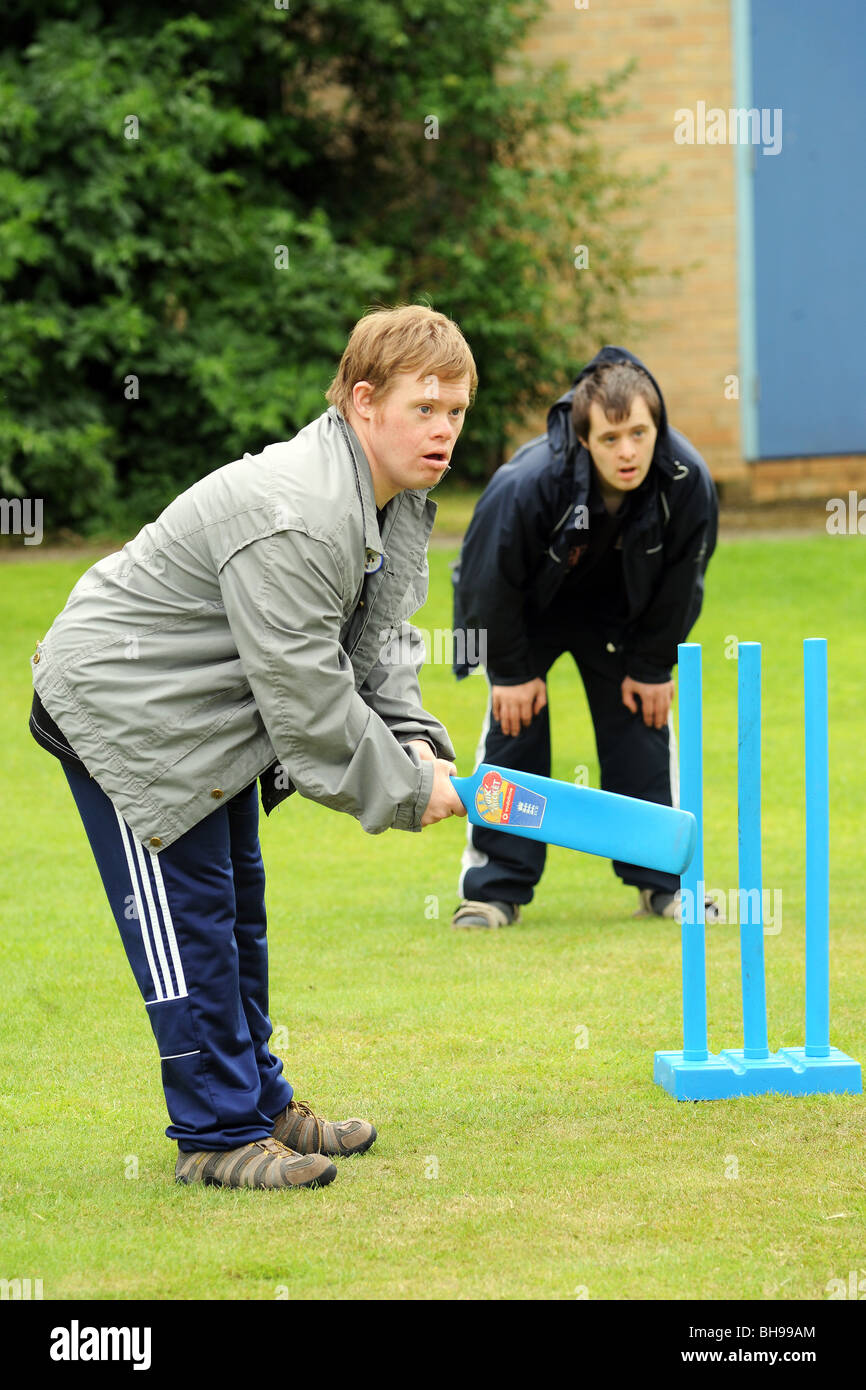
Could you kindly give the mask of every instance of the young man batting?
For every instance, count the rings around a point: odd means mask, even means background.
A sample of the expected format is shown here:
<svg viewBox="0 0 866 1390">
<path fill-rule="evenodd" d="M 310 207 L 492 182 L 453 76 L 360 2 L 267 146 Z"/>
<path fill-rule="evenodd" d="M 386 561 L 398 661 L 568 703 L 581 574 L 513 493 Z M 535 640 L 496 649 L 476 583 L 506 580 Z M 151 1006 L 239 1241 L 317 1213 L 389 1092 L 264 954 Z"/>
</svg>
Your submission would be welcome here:
<svg viewBox="0 0 866 1390">
<path fill-rule="evenodd" d="M 455 570 L 455 630 L 484 632 L 490 696 L 477 760 L 550 776 L 550 733 L 546 673 L 561 654 L 569 651 L 580 670 L 594 726 L 603 790 L 673 805 L 669 719 L 678 642 L 684 641 L 701 611 L 704 575 L 717 538 L 717 498 L 707 465 L 687 439 L 669 425 L 659 385 L 637 358 L 622 348 L 604 347 L 549 412 L 547 433 L 529 442 L 495 474 L 478 503 Z M 453 918 L 454 927 L 496 927 L 514 923 L 543 875 L 545 844 L 470 825 L 458 891 L 462 900 Z M 639 915 L 675 916 L 678 882 L 672 874 L 615 861 L 616 874 L 639 891 Z M 454 667 L 459 678 L 470 672 L 465 661 Z"/>
<path fill-rule="evenodd" d="M 337 1176 L 332 1157 L 366 1151 L 377 1135 L 368 1121 L 326 1121 L 298 1101 L 270 1047 L 264 872 L 258 837 L 258 786 L 267 813 L 293 791 L 359 819 L 366 831 L 418 830 L 464 810 L 450 782 L 454 753 L 446 729 L 423 708 L 418 679 L 424 644 L 406 620 L 423 604 L 427 586 L 426 545 L 436 509 L 426 494 L 444 475 L 478 381 L 473 357 L 455 324 L 424 306 L 372 312 L 355 326 L 327 397 L 331 407 L 293 438 L 215 470 L 178 497 L 130 542 L 84 574 L 32 658 L 35 691 L 30 731 L 62 761 L 158 1045 L 172 1140 L 178 1141 L 177 1181 L 263 1188 L 321 1186 Z"/>
</svg>

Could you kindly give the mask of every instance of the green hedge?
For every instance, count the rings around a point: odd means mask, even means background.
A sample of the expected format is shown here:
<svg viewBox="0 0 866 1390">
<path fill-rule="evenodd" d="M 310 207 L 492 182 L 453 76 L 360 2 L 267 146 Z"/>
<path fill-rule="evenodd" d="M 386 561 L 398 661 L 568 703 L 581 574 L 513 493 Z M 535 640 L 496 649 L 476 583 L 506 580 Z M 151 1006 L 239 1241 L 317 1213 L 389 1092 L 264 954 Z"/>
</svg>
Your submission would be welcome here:
<svg viewBox="0 0 866 1390">
<path fill-rule="evenodd" d="M 371 304 L 424 300 L 457 318 L 475 350 L 482 385 L 461 442 L 459 471 L 477 481 L 502 462 L 506 430 L 557 391 L 600 342 L 623 329 L 640 270 L 618 214 L 626 195 L 622 177 L 604 165 L 588 132 L 609 114 L 623 71 L 586 90 L 572 91 L 561 72 L 528 67 L 517 55 L 544 5 L 538 0 L 488 0 L 479 8 L 458 0 L 321 0 L 280 9 L 251 0 L 184 7 L 150 2 L 145 8 L 55 3 L 48 19 L 43 6 L 12 2 L 5 17 L 0 92 L 0 493 L 44 497 L 46 528 L 71 526 L 83 533 L 141 522 L 202 473 L 297 430 L 319 412 L 350 327 Z M 573 246 L 589 244 L 590 269 L 574 270 Z"/>
</svg>

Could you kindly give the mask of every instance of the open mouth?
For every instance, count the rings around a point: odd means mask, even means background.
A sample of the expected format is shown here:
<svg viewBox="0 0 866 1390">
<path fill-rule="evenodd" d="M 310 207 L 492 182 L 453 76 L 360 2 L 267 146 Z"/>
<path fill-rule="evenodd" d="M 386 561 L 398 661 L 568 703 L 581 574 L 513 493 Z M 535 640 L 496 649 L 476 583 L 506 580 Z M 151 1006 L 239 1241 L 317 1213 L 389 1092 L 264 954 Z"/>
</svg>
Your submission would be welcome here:
<svg viewBox="0 0 866 1390">
<path fill-rule="evenodd" d="M 433 452 L 423 456 L 425 462 L 437 464 L 442 464 L 447 463 L 447 453 L 439 451 L 441 452 Z"/>
</svg>

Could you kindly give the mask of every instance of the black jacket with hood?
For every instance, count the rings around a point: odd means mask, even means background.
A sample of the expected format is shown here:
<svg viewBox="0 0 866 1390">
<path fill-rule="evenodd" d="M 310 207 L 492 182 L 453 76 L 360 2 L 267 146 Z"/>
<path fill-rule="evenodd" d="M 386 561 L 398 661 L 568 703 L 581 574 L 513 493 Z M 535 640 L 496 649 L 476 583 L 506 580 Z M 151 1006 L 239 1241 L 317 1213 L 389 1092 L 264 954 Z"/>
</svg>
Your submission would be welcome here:
<svg viewBox="0 0 866 1390">
<path fill-rule="evenodd" d="M 530 636 L 536 619 L 551 603 L 568 572 L 568 551 L 583 537 L 578 525 L 589 499 L 593 468 L 588 450 L 577 441 L 570 418 L 574 388 L 585 374 L 601 363 L 627 361 L 644 366 L 631 352 L 606 345 L 575 379 L 574 385 L 549 411 L 547 433 L 528 442 L 494 474 L 477 505 L 453 573 L 455 589 L 454 631 L 486 631 L 486 668 L 493 684 L 520 684 L 542 674 L 533 669 Z M 689 441 L 669 425 L 659 384 L 652 378 L 662 405 L 654 456 L 646 478 L 631 496 L 622 532 L 622 560 L 628 607 L 626 626 L 607 635 L 625 653 L 626 673 L 637 682 L 666 683 L 677 660 L 677 644 L 685 640 L 701 611 L 704 573 L 716 543 L 718 508 L 716 492 L 708 467 Z M 458 659 L 453 667 L 459 679 L 470 673 L 470 662 Z"/>
</svg>

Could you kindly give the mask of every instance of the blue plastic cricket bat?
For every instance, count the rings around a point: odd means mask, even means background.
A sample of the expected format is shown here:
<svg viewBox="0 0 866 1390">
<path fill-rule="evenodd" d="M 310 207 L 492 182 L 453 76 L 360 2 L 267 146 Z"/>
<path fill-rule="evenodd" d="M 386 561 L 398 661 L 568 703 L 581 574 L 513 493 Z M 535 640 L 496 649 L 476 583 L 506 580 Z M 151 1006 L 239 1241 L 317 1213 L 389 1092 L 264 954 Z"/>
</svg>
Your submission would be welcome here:
<svg viewBox="0 0 866 1390">
<path fill-rule="evenodd" d="M 697 824 L 692 813 L 650 802 L 482 763 L 471 777 L 451 779 L 472 824 L 628 863 L 681 875 L 696 852 Z"/>
</svg>

